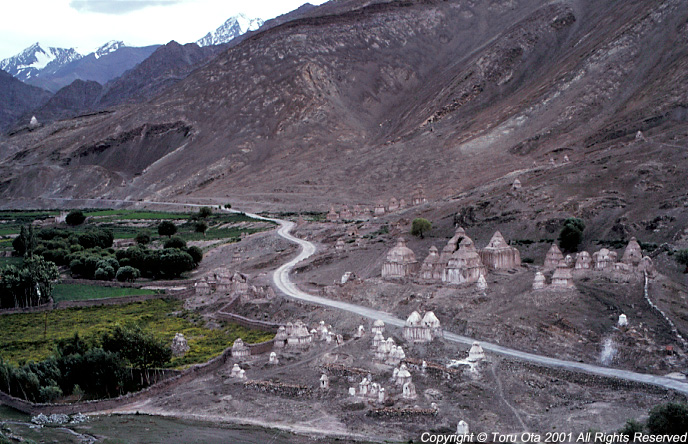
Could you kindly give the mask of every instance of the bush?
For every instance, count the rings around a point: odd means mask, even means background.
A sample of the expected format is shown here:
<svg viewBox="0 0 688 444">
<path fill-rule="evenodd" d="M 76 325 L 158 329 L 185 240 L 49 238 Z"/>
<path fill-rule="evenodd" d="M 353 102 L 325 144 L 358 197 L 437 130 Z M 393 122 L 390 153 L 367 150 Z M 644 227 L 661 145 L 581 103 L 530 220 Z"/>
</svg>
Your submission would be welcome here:
<svg viewBox="0 0 688 444">
<path fill-rule="evenodd" d="M 133 282 L 140 277 L 140 271 L 136 268 L 129 266 L 122 266 L 116 273 L 116 279 L 120 282 Z"/>
<path fill-rule="evenodd" d="M 195 232 L 199 233 L 203 233 L 205 237 L 205 234 L 208 228 L 208 224 L 204 221 L 200 221 L 195 224 Z"/>
<path fill-rule="evenodd" d="M 115 275 L 115 271 L 112 267 L 108 266 L 107 266 L 96 269 L 94 274 L 94 278 L 97 280 L 109 280 L 113 279 Z"/>
<path fill-rule="evenodd" d="M 197 264 L 201 262 L 203 257 L 203 253 L 201 249 L 197 246 L 192 246 L 187 249 L 188 254 L 193 258 L 195 264 Z"/>
<path fill-rule="evenodd" d="M 642 433 L 644 430 L 644 424 L 632 419 L 627 421 L 623 428 L 619 430 L 619 434 L 629 437 L 629 443 L 633 436 L 637 433 Z"/>
<path fill-rule="evenodd" d="M 678 263 L 685 266 L 685 268 L 684 273 L 688 273 L 688 249 L 683 249 L 685 250 L 679 250 L 675 252 L 674 253 L 674 258 L 676 261 Z"/>
<path fill-rule="evenodd" d="M 140 245 L 145 245 L 150 243 L 151 241 L 151 234 L 146 231 L 141 231 L 136 234 L 135 239 L 136 243 Z"/>
<path fill-rule="evenodd" d="M 179 237 L 170 237 L 164 244 L 164 248 L 168 249 L 169 248 L 173 248 L 182 249 L 186 247 L 186 242 L 182 239 Z"/>
<path fill-rule="evenodd" d="M 205 206 L 200 208 L 198 213 L 198 217 L 204 219 L 212 215 L 212 209 L 209 207 Z"/>
<path fill-rule="evenodd" d="M 173 223 L 170 221 L 162 221 L 158 226 L 158 234 L 161 236 L 166 236 L 170 237 L 176 233 L 177 231 L 177 226 Z"/>
<path fill-rule="evenodd" d="M 79 225 L 83 223 L 84 222 L 86 218 L 82 211 L 80 210 L 72 210 L 67 215 L 65 220 L 68 225 L 73 226 Z"/>
<path fill-rule="evenodd" d="M 583 231 L 585 228 L 585 224 L 581 219 L 575 218 L 567 218 L 565 222 L 559 237 L 559 246 L 564 250 L 568 252 L 574 252 L 578 251 L 578 247 L 582 241 L 583 235 Z"/>
<path fill-rule="evenodd" d="M 424 238 L 424 234 L 430 230 L 432 226 L 430 221 L 426 219 L 422 218 L 415 218 L 412 223 L 411 234 L 420 238 Z"/>
<path fill-rule="evenodd" d="M 653 408 L 650 413 L 647 423 L 647 427 L 650 434 L 657 435 L 681 435 L 688 432 L 688 405 L 680 403 L 667 403 Z"/>
</svg>

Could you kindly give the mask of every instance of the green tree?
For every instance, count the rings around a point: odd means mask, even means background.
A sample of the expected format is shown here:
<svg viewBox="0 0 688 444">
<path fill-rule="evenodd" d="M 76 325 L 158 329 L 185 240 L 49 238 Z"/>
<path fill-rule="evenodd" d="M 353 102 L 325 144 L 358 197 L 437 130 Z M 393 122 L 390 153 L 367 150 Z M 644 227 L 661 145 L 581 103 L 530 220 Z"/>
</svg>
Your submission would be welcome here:
<svg viewBox="0 0 688 444">
<path fill-rule="evenodd" d="M 135 239 L 136 243 L 140 245 L 145 245 L 150 243 L 151 241 L 151 236 L 149 232 L 145 231 L 141 231 L 136 234 Z"/>
<path fill-rule="evenodd" d="M 83 223 L 85 221 L 86 217 L 81 210 L 71 210 L 67 215 L 65 220 L 68 225 L 73 226 L 79 225 Z"/>
<path fill-rule="evenodd" d="M 200 233 L 202 233 L 204 236 L 205 237 L 206 232 L 208 228 L 208 224 L 204 221 L 200 221 L 195 224 L 195 232 Z"/>
<path fill-rule="evenodd" d="M 426 219 L 422 218 L 417 218 L 413 220 L 411 230 L 411 234 L 420 238 L 424 238 L 424 234 L 428 232 L 432 227 L 431 222 Z"/>
<path fill-rule="evenodd" d="M 187 249 L 187 253 L 191 256 L 195 264 L 197 264 L 201 262 L 203 257 L 203 253 L 201 249 L 197 246 L 192 246 Z"/>
<path fill-rule="evenodd" d="M 641 422 L 631 419 L 626 422 L 623 428 L 619 430 L 620 435 L 628 436 L 630 441 L 636 433 L 642 433 L 644 430 L 644 426 Z"/>
<path fill-rule="evenodd" d="M 0 272 L 0 307 L 21 307 L 36 306 L 50 301 L 55 282 L 59 277 L 59 272 L 55 264 L 46 260 L 41 256 L 36 255 L 25 259 L 24 263 L 21 268 L 11 265 L 4 267 Z"/>
<path fill-rule="evenodd" d="M 178 237 L 170 237 L 164 244 L 164 248 L 173 248 L 182 249 L 186 247 L 186 243 L 182 238 Z"/>
<path fill-rule="evenodd" d="M 18 236 L 13 239 L 12 244 L 14 251 L 20 256 L 24 256 L 26 250 L 27 234 L 27 230 L 23 224 L 20 228 L 20 232 Z"/>
<path fill-rule="evenodd" d="M 140 272 L 138 269 L 131 266 L 123 266 L 117 271 L 116 275 L 116 279 L 121 282 L 133 282 L 140 277 Z"/>
<path fill-rule="evenodd" d="M 650 412 L 647 422 L 647 428 L 650 434 L 657 435 L 681 435 L 688 432 L 688 405 L 681 403 L 668 403 L 654 407 Z"/>
<path fill-rule="evenodd" d="M 569 218 L 564 221 L 564 225 L 559 237 L 559 246 L 564 250 L 568 252 L 574 252 L 578 251 L 578 247 L 582 241 L 585 224 L 583 220 L 576 218 Z"/>
<path fill-rule="evenodd" d="M 685 250 L 679 250 L 674 253 L 674 257 L 677 263 L 678 263 L 685 266 L 685 268 L 684 273 L 688 273 L 688 249 L 683 249 Z"/>
<path fill-rule="evenodd" d="M 177 231 L 177 226 L 173 223 L 170 221 L 162 221 L 158 226 L 158 234 L 161 236 L 167 236 L 171 238 L 171 236 L 175 234 Z"/>
<path fill-rule="evenodd" d="M 199 218 L 204 219 L 211 216 L 212 214 L 212 210 L 210 207 L 204 206 L 199 209 L 198 216 Z"/>
<path fill-rule="evenodd" d="M 143 370 L 148 382 L 148 371 L 153 368 L 159 368 L 170 362 L 172 355 L 171 348 L 161 340 L 152 335 L 150 332 L 144 332 L 139 326 L 129 327 L 116 326 L 113 331 L 103 335 L 102 342 L 104 350 L 117 353 L 134 367 Z"/>
</svg>

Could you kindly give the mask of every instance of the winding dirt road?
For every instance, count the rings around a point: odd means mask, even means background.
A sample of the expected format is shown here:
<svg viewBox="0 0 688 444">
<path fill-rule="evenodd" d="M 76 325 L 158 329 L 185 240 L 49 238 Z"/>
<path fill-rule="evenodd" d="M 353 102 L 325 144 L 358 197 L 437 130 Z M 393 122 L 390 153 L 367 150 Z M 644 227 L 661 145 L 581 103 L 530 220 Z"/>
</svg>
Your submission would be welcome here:
<svg viewBox="0 0 688 444">
<path fill-rule="evenodd" d="M 349 312 L 375 320 L 379 319 L 391 326 L 404 327 L 405 321 L 385 312 L 340 301 L 332 300 L 307 293 L 299 289 L 290 278 L 290 274 L 295 265 L 311 256 L 315 253 L 316 248 L 312 243 L 289 234 L 295 226 L 294 222 L 278 219 L 265 217 L 250 213 L 244 213 L 249 216 L 260 220 L 271 221 L 279 225 L 278 235 L 291 242 L 298 244 L 301 248 L 297 256 L 277 269 L 273 274 L 274 285 L 287 296 L 296 299 Z M 649 384 L 677 391 L 688 395 L 688 383 L 666 377 L 598 366 L 579 362 L 568 361 L 521 351 L 486 342 L 479 341 L 483 349 L 490 352 L 547 367 L 558 368 L 630 381 Z M 477 340 L 475 339 L 444 331 L 444 340 L 470 345 Z M 205 205 L 162 202 L 133 202 L 103 199 L 98 201 L 109 201 L 123 203 L 136 203 L 200 207 Z M 237 210 L 231 209 L 225 211 L 241 213 Z M 69 199 L 55 199 L 59 200 L 71 200 Z"/>
</svg>

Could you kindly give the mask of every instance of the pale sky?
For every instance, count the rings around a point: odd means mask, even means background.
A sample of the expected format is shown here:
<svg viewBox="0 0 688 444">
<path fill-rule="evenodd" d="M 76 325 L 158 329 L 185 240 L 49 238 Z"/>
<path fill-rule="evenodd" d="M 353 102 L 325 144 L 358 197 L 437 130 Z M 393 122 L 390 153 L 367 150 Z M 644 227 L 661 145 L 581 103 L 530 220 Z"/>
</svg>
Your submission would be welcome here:
<svg viewBox="0 0 688 444">
<path fill-rule="evenodd" d="M 154 44 L 164 44 L 172 40 L 183 43 L 196 41 L 225 22 L 230 17 L 239 13 L 266 20 L 295 9 L 307 2 L 315 5 L 322 4 L 326 0 L 251 0 L 247 1 L 225 0 L 45 0 L 3 1 L 0 22 L 0 60 L 15 55 L 37 41 L 44 47 L 75 47 L 84 55 L 111 40 L 121 40 L 130 46 L 142 46 Z"/>
</svg>

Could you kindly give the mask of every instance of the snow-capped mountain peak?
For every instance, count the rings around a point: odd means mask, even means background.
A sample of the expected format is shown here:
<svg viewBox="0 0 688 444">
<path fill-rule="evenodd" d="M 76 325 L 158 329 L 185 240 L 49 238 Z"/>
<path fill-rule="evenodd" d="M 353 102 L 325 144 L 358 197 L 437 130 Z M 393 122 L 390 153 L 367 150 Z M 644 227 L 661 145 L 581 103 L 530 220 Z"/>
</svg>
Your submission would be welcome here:
<svg viewBox="0 0 688 444">
<path fill-rule="evenodd" d="M 20 80 L 27 80 L 36 75 L 41 71 L 48 69 L 52 70 L 83 57 L 82 55 L 72 48 L 60 48 L 50 47 L 44 48 L 37 42 L 24 50 L 20 53 L 12 57 L 0 61 L 0 69 L 4 70 Z"/>
<path fill-rule="evenodd" d="M 127 46 L 123 43 L 125 42 L 113 40 L 106 43 L 94 51 L 95 58 L 97 59 L 103 56 L 111 53 L 116 51 L 122 47 Z"/>
<path fill-rule="evenodd" d="M 206 46 L 226 43 L 237 37 L 246 33 L 246 32 L 256 30 L 262 26 L 264 22 L 259 18 L 252 18 L 248 17 L 244 14 L 239 14 L 230 18 L 221 26 L 216 29 L 213 33 L 209 33 L 201 39 L 196 42 L 199 46 Z"/>
</svg>

